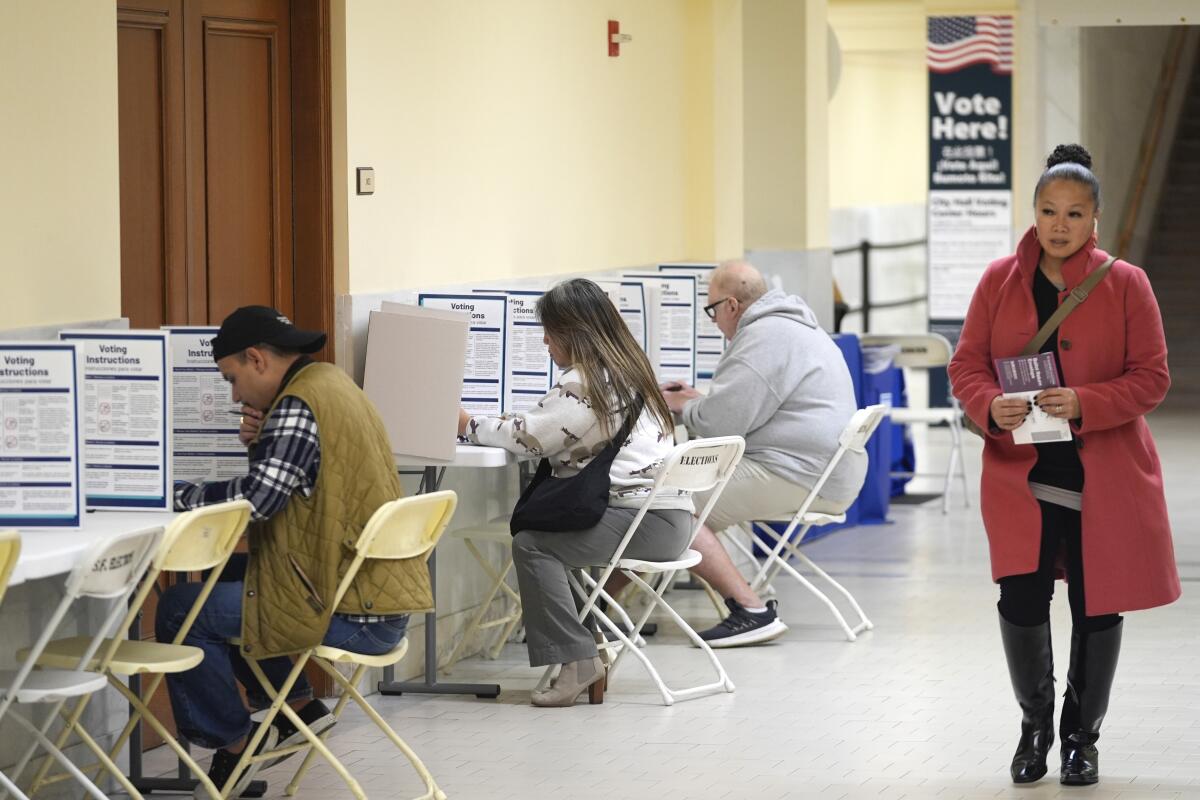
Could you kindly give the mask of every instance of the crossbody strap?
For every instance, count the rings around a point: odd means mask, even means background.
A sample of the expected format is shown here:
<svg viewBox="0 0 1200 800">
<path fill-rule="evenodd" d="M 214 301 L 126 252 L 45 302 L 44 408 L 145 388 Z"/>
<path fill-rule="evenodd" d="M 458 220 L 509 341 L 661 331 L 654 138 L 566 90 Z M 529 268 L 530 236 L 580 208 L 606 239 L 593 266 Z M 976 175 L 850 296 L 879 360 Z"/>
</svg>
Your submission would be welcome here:
<svg viewBox="0 0 1200 800">
<path fill-rule="evenodd" d="M 1110 270 L 1117 257 L 1111 255 L 1106 261 L 1070 292 L 1055 312 L 1038 331 L 1022 351 L 1021 355 L 1031 355 L 1039 352 L 1041 348 L 1049 338 L 1061 324 L 1080 304 L 1086 300 L 1090 292 L 1100 283 Z"/>
</svg>

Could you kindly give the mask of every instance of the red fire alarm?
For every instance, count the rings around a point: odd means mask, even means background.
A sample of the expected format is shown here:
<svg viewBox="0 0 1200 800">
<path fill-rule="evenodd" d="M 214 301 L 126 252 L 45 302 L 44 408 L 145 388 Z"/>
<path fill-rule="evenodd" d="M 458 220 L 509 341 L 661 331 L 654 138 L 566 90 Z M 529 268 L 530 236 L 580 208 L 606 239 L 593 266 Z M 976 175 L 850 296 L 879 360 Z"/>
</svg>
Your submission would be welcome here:
<svg viewBox="0 0 1200 800">
<path fill-rule="evenodd" d="M 619 21 L 613 20 L 608 20 L 607 25 L 607 36 L 608 56 L 617 58 L 620 54 L 620 47 L 621 43 L 630 42 L 633 38 L 628 34 L 622 34 L 620 31 L 620 25 Z"/>
</svg>

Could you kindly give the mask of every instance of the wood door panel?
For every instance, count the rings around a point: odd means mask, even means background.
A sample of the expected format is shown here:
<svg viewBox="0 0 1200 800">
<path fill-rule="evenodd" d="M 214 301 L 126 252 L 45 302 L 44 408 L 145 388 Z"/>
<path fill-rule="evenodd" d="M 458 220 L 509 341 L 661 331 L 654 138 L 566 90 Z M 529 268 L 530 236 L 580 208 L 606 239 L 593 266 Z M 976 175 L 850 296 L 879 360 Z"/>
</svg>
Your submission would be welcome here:
<svg viewBox="0 0 1200 800">
<path fill-rule="evenodd" d="M 291 315 L 290 209 L 281 209 L 279 185 L 289 183 L 290 151 L 279 135 L 280 112 L 277 94 L 279 49 L 278 32 L 273 26 L 207 22 L 205 28 L 205 101 L 207 212 L 207 272 L 210 321 L 216 322 L 242 304 L 272 305 Z"/>
<path fill-rule="evenodd" d="M 152 327 L 186 320 L 186 284 L 184 277 L 185 217 L 183 186 L 181 22 L 179 0 L 168 0 L 150 7 L 118 7 L 118 91 L 122 283 L 122 315 L 129 317 L 132 327 Z"/>
<path fill-rule="evenodd" d="M 287 3 L 282 0 L 187 0 L 187 37 L 189 199 L 193 203 L 190 270 L 205 288 L 202 297 L 189 297 L 192 321 L 218 324 L 232 309 L 249 304 L 269 305 L 293 315 L 290 41 Z"/>
</svg>

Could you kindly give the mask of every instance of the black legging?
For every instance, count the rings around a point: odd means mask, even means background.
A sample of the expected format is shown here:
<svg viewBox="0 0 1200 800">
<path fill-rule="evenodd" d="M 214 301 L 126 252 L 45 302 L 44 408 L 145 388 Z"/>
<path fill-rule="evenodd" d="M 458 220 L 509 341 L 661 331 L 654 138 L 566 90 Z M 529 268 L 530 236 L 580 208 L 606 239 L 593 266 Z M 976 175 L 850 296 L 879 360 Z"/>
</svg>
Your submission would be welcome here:
<svg viewBox="0 0 1200 800">
<path fill-rule="evenodd" d="M 1010 623 L 1021 626 L 1037 626 L 1050 620 L 1050 603 L 1054 593 L 1056 560 L 1061 548 L 1064 552 L 1068 589 L 1068 596 L 1074 628 L 1081 632 L 1094 633 L 1113 627 L 1122 619 L 1117 613 L 1091 617 L 1086 615 L 1081 534 L 1081 512 L 1039 500 L 1042 519 L 1042 532 L 1038 568 L 1036 572 L 1004 577 L 999 580 L 1000 588 L 999 613 Z"/>
</svg>

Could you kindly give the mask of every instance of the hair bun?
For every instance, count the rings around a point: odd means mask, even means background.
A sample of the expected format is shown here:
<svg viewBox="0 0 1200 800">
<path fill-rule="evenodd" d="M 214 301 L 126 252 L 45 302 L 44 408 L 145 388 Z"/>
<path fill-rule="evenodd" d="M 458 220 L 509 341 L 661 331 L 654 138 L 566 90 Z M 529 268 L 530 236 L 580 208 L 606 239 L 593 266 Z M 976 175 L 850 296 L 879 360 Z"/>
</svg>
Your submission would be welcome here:
<svg viewBox="0 0 1200 800">
<path fill-rule="evenodd" d="M 1090 171 L 1092 166 L 1092 159 L 1090 153 L 1080 144 L 1061 144 L 1056 147 L 1051 155 L 1047 158 L 1046 169 L 1050 169 L 1062 163 L 1077 163 Z"/>
</svg>

